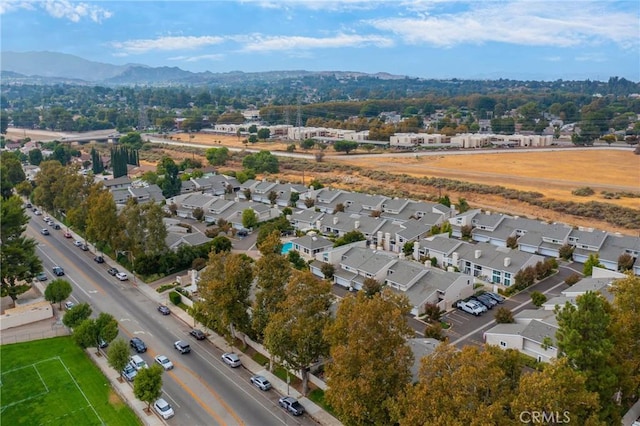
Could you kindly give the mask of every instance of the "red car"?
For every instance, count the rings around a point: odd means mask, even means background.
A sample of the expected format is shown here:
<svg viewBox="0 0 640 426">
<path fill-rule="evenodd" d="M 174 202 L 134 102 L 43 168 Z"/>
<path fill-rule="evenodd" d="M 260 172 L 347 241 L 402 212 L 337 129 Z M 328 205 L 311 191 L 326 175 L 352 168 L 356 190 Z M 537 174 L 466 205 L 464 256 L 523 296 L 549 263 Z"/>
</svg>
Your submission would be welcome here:
<svg viewBox="0 0 640 426">
<path fill-rule="evenodd" d="M 72 236 L 70 232 L 66 231 L 64 233 L 64 237 L 67 238 L 72 238 Z"/>
</svg>

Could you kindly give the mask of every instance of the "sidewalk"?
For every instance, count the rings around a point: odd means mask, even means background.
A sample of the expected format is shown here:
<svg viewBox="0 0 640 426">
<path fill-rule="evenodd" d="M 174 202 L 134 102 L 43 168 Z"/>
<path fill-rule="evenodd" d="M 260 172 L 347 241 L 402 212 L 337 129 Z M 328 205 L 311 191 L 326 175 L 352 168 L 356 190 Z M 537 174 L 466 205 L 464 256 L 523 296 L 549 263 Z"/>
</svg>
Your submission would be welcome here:
<svg viewBox="0 0 640 426">
<path fill-rule="evenodd" d="M 274 389 L 281 395 L 290 395 L 297 399 L 304 407 L 308 415 L 321 425 L 326 426 L 340 426 L 342 423 L 312 401 L 301 394 L 295 389 L 286 383 L 249 357 L 241 352 L 239 354 L 243 366 L 253 374 L 259 374 L 267 378 L 271 383 Z M 158 304 L 165 303 L 160 294 L 147 284 L 138 282 L 137 286 L 139 290 L 152 300 L 157 301 Z M 225 339 L 210 330 L 206 330 L 209 340 L 217 347 L 225 351 L 231 350 Z M 174 307 L 171 312 L 191 328 L 194 322 L 192 317 L 180 308 Z"/>
<path fill-rule="evenodd" d="M 96 354 L 96 348 L 88 348 L 86 352 L 103 373 L 110 381 L 113 389 L 117 392 L 124 402 L 128 404 L 131 408 L 146 426 L 163 426 L 167 423 L 159 417 L 152 408 L 149 414 L 145 410 L 147 404 L 137 399 L 134 394 L 132 385 L 124 379 L 121 383 L 117 377 L 117 372 L 112 368 L 108 364 L 107 358 L 103 351 L 100 351 L 101 356 Z"/>
</svg>

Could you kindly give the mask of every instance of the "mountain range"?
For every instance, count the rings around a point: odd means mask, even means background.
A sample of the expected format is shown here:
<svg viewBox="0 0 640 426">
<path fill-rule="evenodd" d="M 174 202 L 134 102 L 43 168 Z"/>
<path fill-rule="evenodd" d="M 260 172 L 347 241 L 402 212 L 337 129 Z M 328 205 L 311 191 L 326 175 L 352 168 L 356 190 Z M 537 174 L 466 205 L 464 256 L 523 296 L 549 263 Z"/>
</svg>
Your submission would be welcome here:
<svg viewBox="0 0 640 426">
<path fill-rule="evenodd" d="M 20 52 L 2 51 L 0 55 L 0 73 L 3 83 L 44 84 L 55 84 L 62 83 L 96 85 L 157 85 L 186 84 L 190 85 L 211 84 L 230 84 L 250 80 L 270 81 L 314 75 L 324 75 L 338 77 L 350 77 L 369 76 L 384 80 L 404 79 L 408 77 L 382 73 L 372 74 L 338 71 L 313 72 L 307 71 L 278 71 L 247 73 L 239 71 L 222 73 L 202 72 L 196 73 L 183 70 L 177 67 L 151 67 L 139 64 L 116 65 L 92 61 L 73 55 L 54 52 Z"/>
</svg>

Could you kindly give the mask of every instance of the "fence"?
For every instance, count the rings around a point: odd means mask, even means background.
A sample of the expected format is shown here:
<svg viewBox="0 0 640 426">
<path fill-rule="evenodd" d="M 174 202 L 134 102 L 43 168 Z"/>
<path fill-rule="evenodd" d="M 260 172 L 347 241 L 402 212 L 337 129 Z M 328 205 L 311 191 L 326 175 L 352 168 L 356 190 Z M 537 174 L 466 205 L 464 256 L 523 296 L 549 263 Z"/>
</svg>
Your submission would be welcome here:
<svg viewBox="0 0 640 426">
<path fill-rule="evenodd" d="M 63 326 L 55 326 L 49 330 L 33 331 L 27 332 L 11 333 L 6 330 L 0 335 L 0 344 L 2 345 L 37 340 L 48 338 L 70 335 L 69 330 Z"/>
</svg>

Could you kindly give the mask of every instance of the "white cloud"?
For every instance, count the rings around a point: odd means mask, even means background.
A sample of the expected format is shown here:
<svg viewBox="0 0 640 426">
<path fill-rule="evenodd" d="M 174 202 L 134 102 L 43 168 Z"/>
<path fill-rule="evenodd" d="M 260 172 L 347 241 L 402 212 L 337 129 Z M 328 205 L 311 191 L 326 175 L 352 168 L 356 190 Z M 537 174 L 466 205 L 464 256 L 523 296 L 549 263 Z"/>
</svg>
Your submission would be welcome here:
<svg viewBox="0 0 640 426">
<path fill-rule="evenodd" d="M 593 52 L 595 53 L 585 53 L 575 57 L 576 62 L 577 61 L 584 62 L 606 62 L 606 59 L 607 60 L 605 55 L 601 53 Z"/>
<path fill-rule="evenodd" d="M 379 47 L 389 47 L 393 45 L 393 41 L 388 38 L 380 36 L 366 36 L 343 34 L 339 34 L 335 36 L 319 38 L 298 36 L 266 36 L 258 35 L 250 36 L 246 41 L 243 50 L 248 51 L 285 51 L 311 49 L 328 48 L 361 47 L 373 45 Z"/>
<path fill-rule="evenodd" d="M 112 42 L 111 46 L 117 49 L 121 49 L 125 53 L 142 53 L 153 50 L 188 50 L 210 45 L 218 44 L 224 41 L 224 38 L 211 36 L 167 36 L 154 39 L 144 39 L 130 40 L 122 42 Z"/>
<path fill-rule="evenodd" d="M 367 10 L 372 9 L 389 2 L 366 0 L 279 0 L 275 1 L 261 0 L 244 0 L 243 3 L 251 3 L 266 9 L 281 9 L 290 10 L 296 8 L 302 8 L 311 10 L 326 11 L 331 11 L 333 12 L 345 10 Z"/>
<path fill-rule="evenodd" d="M 38 4 L 42 7 L 52 16 L 56 18 L 65 18 L 70 20 L 73 22 L 78 22 L 83 18 L 87 17 L 91 20 L 98 23 L 102 22 L 103 19 L 107 19 L 111 17 L 113 13 L 94 4 L 82 3 L 83 2 L 76 3 L 65 0 L 48 0 Z"/>
<path fill-rule="evenodd" d="M 579 2 L 521 1 L 512 2 L 475 2 L 468 5 L 470 9 L 440 14 L 434 13 L 422 13 L 414 17 L 394 17 L 371 20 L 367 22 L 379 30 L 389 31 L 399 36 L 407 43 L 449 47 L 460 44 L 482 44 L 488 42 L 499 42 L 520 45 L 565 47 L 606 42 L 613 42 L 625 48 L 637 47 L 638 25 L 637 11 L 622 12 L 614 9 L 606 2 L 583 1 Z"/>
<path fill-rule="evenodd" d="M 0 3 L 0 15 L 11 12 L 21 9 L 34 10 L 33 3 L 28 1 L 16 0 L 5 0 Z"/>
<path fill-rule="evenodd" d="M 219 61 L 225 58 L 223 54 L 204 54 L 206 55 L 188 56 L 181 56 L 171 57 L 167 59 L 173 61 L 190 62 L 196 62 L 204 60 L 208 60 Z"/>
</svg>

